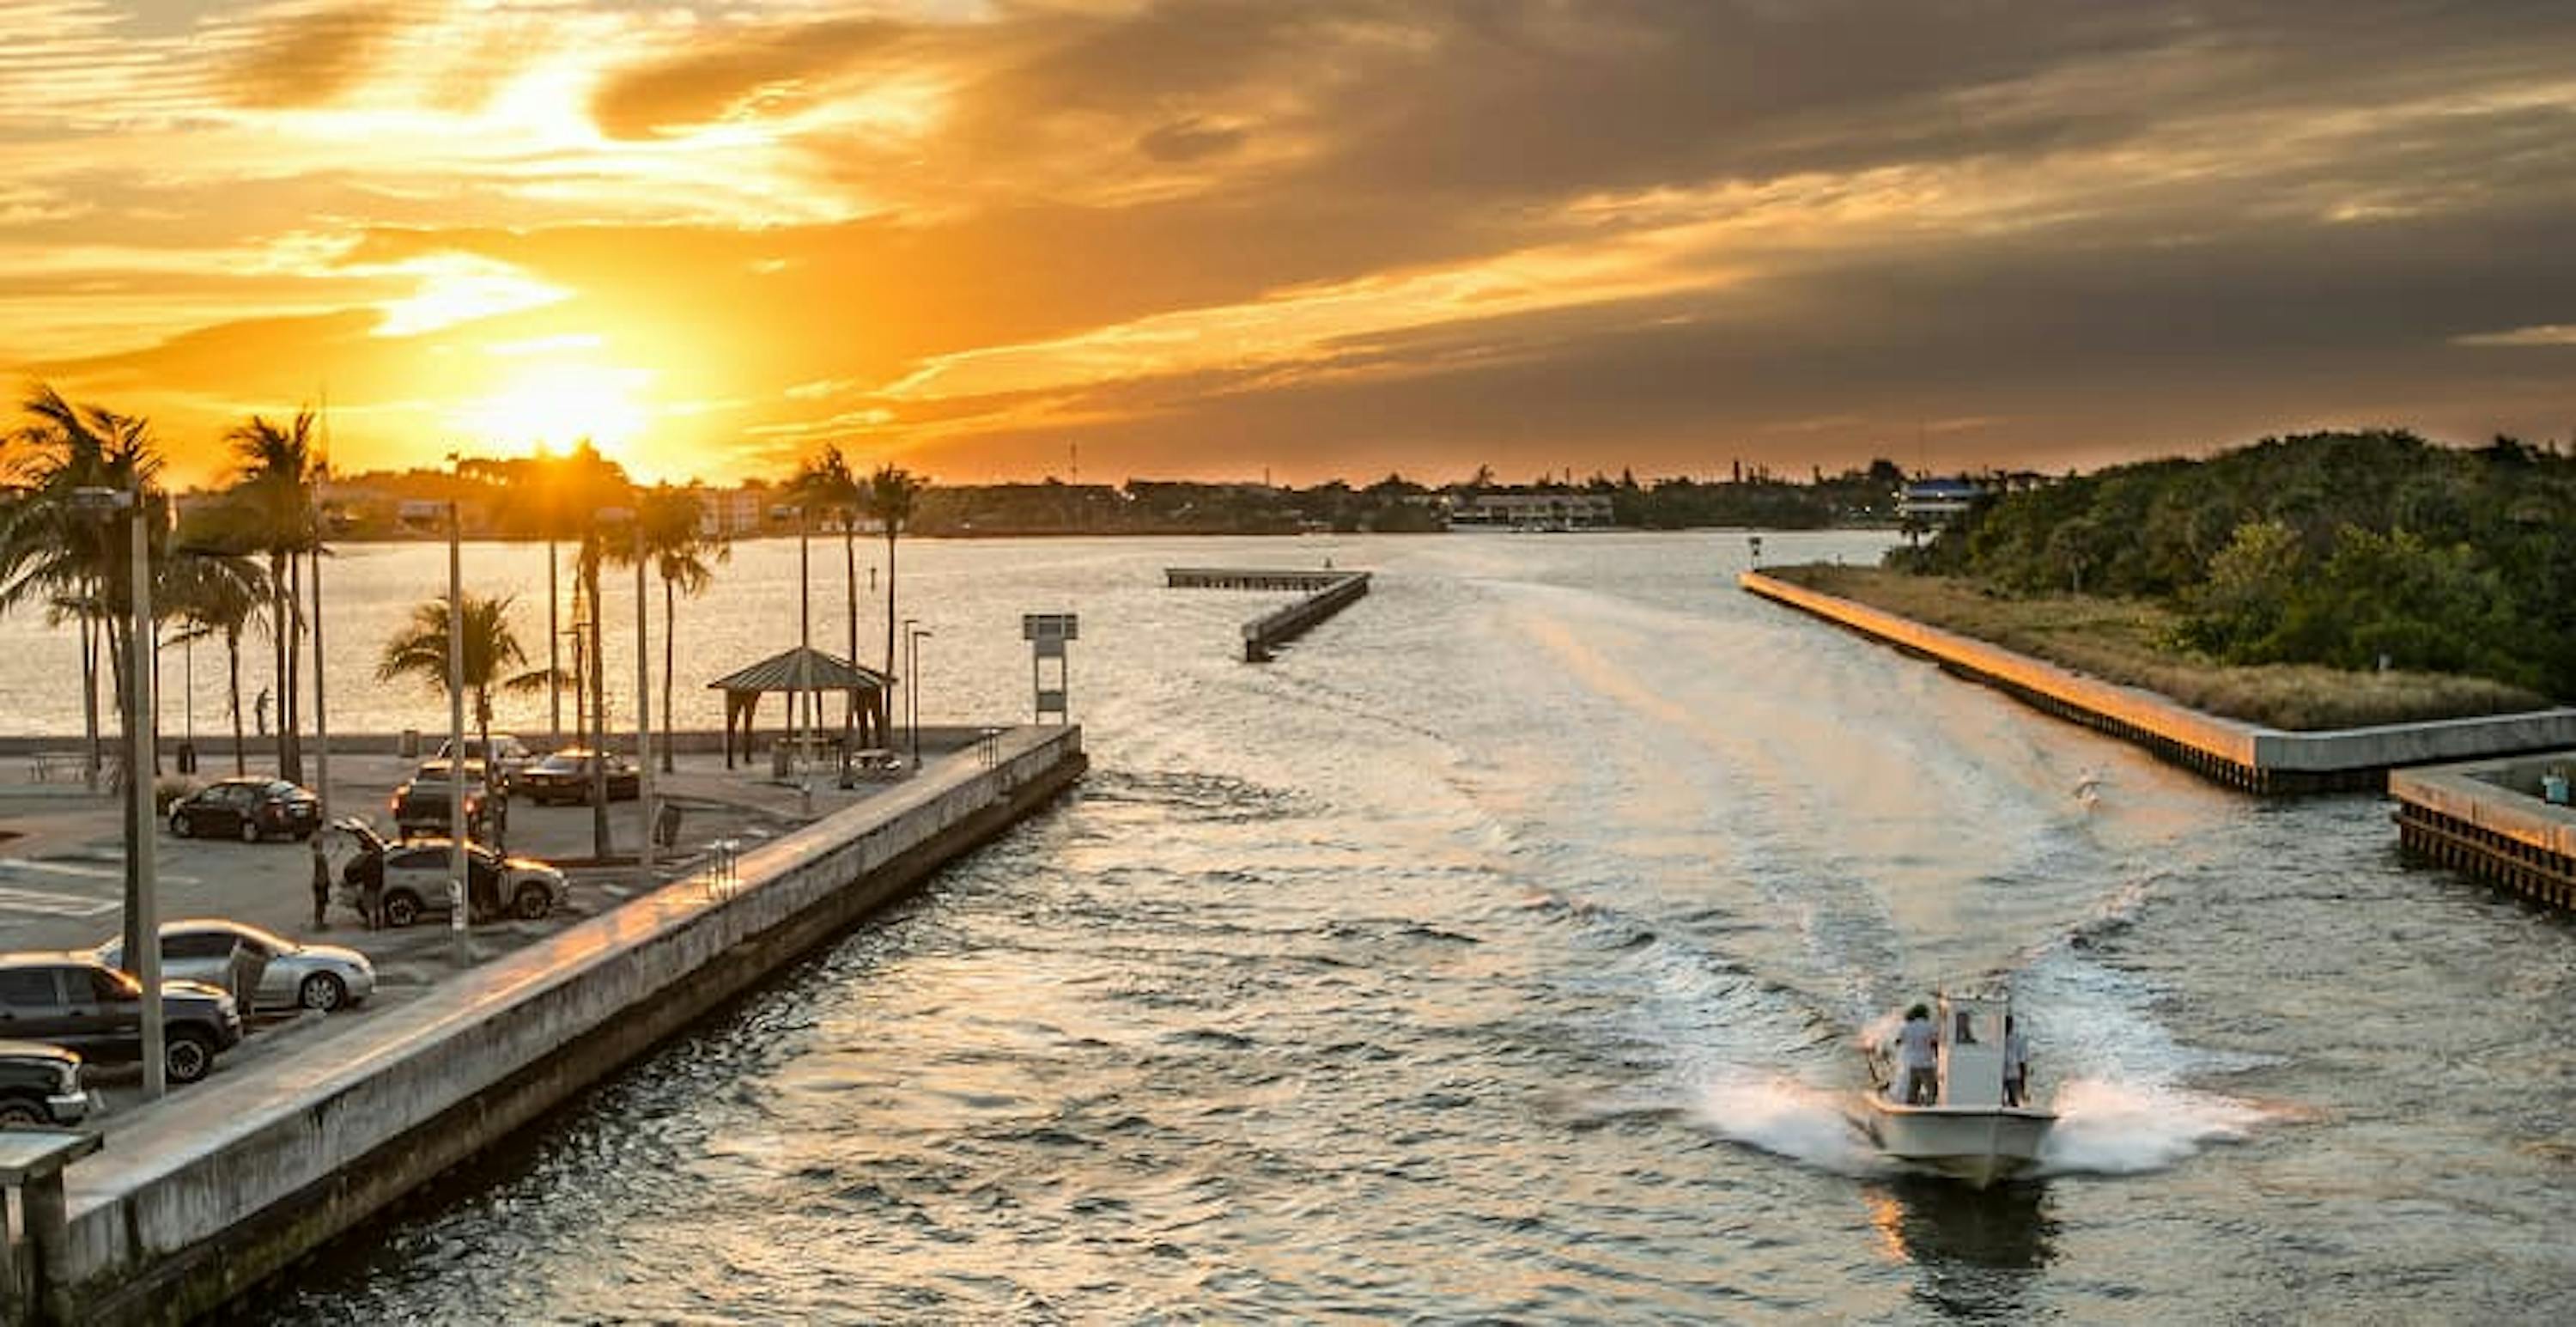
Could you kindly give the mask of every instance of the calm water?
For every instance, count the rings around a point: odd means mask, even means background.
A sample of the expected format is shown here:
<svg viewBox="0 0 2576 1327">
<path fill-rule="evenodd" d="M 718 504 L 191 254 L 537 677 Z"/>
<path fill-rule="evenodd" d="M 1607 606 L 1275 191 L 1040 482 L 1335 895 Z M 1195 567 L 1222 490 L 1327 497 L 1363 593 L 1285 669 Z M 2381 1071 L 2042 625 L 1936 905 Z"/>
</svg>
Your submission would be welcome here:
<svg viewBox="0 0 2576 1327">
<path fill-rule="evenodd" d="M 2370 797 L 2255 804 L 1731 589 L 1740 535 L 906 544 L 904 607 L 937 630 L 923 660 L 933 720 L 1025 713 L 1020 611 L 1079 610 L 1073 690 L 1096 770 L 1064 804 L 940 876 L 929 895 L 790 972 L 285 1291 L 288 1322 L 1419 1320 L 2563 1321 L 2576 1316 L 2576 1060 L 2564 1023 L 2576 989 L 2576 933 L 2459 881 L 2398 869 L 2384 806 Z M 1985 1196 L 1883 1172 L 1843 1124 L 1857 1030 L 1944 975 L 2012 971 L 2037 1034 L 2038 1078 L 2066 1115 L 2047 1179 Z M 1316 564 L 1378 568 L 1374 595 L 1268 668 L 1237 664 L 1235 626 L 1269 597 L 1160 589 L 1165 563 Z M 793 602 L 793 546 L 746 548 L 717 599 L 685 607 L 699 677 L 757 654 Z M 382 587 L 336 639 L 354 642 L 436 555 L 407 549 L 350 557 L 334 584 Z M 1772 536 L 1773 556 L 1872 556 L 1864 536 Z M 398 727 L 414 702 L 389 695 L 342 712 Z"/>
</svg>

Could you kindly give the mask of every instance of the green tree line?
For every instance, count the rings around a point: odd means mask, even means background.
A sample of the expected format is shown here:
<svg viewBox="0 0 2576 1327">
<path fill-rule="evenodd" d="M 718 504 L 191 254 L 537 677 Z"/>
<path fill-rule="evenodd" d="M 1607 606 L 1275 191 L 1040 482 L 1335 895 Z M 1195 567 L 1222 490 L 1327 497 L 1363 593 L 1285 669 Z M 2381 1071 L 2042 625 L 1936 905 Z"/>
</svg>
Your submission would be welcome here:
<svg viewBox="0 0 2576 1327">
<path fill-rule="evenodd" d="M 1920 548 L 1897 551 L 1890 563 L 1908 570 L 1966 576 L 2011 594 L 2069 592 L 2160 600 L 2181 610 L 2178 645 L 2230 664 L 2309 663 L 2349 669 L 2386 667 L 2484 677 L 2562 697 L 2576 692 L 2576 458 L 2504 437 L 2474 450 L 2439 446 L 2402 429 L 2277 437 L 2202 460 L 2171 459 L 2122 466 L 1987 500 Z"/>
</svg>

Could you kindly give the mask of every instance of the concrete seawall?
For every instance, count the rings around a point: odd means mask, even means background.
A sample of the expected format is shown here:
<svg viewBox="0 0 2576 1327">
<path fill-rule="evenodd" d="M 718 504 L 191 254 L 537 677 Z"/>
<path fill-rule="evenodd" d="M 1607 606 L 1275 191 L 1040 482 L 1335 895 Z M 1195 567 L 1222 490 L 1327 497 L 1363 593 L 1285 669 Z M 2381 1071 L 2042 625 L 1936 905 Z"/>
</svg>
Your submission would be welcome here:
<svg viewBox="0 0 2576 1327">
<path fill-rule="evenodd" d="M 1937 662 L 1944 668 L 2000 689 L 2044 711 L 2143 746 L 2166 760 L 2248 792 L 2275 793 L 2381 787 L 2393 767 L 2576 746 L 2576 708 L 2308 733 L 2281 730 L 2205 714 L 2153 692 L 2102 680 L 1858 603 L 1752 571 L 1738 578 L 1739 587 Z"/>
<path fill-rule="evenodd" d="M 215 1078 L 129 1119 L 104 1150 L 68 1171 L 70 1232 L 59 1266 L 48 1269 L 54 1316 L 87 1323 L 178 1323 L 216 1308 L 563 1101 L 786 962 L 907 892 L 929 872 L 1052 800 L 1087 767 L 1078 726 L 1002 730 L 988 760 L 962 755 L 860 804 L 741 857 L 732 885 L 685 880 L 465 972 L 372 1023 L 247 1075 Z"/>
<path fill-rule="evenodd" d="M 2413 855 L 2464 872 L 2561 909 L 2576 909 L 2576 809 L 2546 802 L 2539 791 L 2542 774 L 2551 767 L 2576 768 L 2576 751 L 2511 761 L 2473 762 L 2389 773 L 2389 792 L 2399 805 L 2394 815 L 2403 848 Z"/>
</svg>

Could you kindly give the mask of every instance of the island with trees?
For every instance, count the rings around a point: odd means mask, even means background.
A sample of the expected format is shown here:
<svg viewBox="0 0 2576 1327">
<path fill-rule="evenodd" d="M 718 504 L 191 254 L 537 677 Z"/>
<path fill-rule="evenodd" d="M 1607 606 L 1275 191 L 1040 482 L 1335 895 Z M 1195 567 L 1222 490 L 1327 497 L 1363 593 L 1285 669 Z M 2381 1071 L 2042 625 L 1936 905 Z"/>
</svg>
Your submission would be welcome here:
<svg viewBox="0 0 2576 1327">
<path fill-rule="evenodd" d="M 2286 729 L 2320 729 L 2540 709 L 2576 695 L 2576 456 L 2503 437 L 2475 448 L 2439 446 L 2407 431 L 2380 430 L 2281 436 L 2198 460 L 2168 459 L 2118 466 L 1983 499 L 1924 542 L 1892 551 L 1883 567 L 1766 567 L 1767 573 L 2124 684 L 2144 687 L 2206 712 Z"/>
</svg>

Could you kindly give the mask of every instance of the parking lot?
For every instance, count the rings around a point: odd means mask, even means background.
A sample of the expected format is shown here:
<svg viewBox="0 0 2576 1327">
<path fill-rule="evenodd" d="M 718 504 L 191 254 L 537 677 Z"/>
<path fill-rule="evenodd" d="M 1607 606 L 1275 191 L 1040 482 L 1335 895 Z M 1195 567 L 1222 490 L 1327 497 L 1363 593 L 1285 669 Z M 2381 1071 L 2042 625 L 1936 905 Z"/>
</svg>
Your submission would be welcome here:
<svg viewBox="0 0 2576 1327">
<path fill-rule="evenodd" d="M 321 927 L 313 924 L 310 848 L 301 841 L 246 842 L 175 836 L 162 822 L 155 825 L 159 918 L 220 917 L 253 924 L 299 942 L 341 945 L 365 953 L 376 969 L 378 993 L 358 1008 L 331 1013 L 264 1014 L 249 1021 L 251 1036 L 217 1063 L 218 1076 L 332 1035 L 413 997 L 458 969 L 453 937 L 443 916 L 403 929 L 368 929 L 351 896 L 337 892 Z M 0 768 L 0 951 L 89 947 L 116 934 L 122 915 L 124 832 L 119 799 Z M 684 878 L 701 870 L 713 845 L 729 842 L 745 848 L 865 798 L 886 784 L 865 783 L 844 791 L 819 774 L 802 790 L 768 777 L 769 769 L 726 771 L 715 756 L 682 756 L 673 775 L 656 775 L 656 794 L 681 812 L 676 847 L 657 851 L 657 881 Z M 541 920 L 478 920 L 467 935 L 476 962 L 619 905 L 644 888 L 632 859 L 643 828 L 637 801 L 611 802 L 612 860 L 596 865 L 591 807 L 536 807 L 524 797 L 513 799 L 508 814 L 509 853 L 562 865 L 571 885 L 562 904 Z M 388 841 L 395 837 L 388 806 L 393 791 L 418 762 L 391 756 L 333 756 L 328 816 L 367 818 Z M 93 1063 L 85 1073 L 107 1109 L 98 1123 L 107 1129 L 139 1099 L 140 1068 Z M 329 834 L 335 880 L 353 845 L 345 835 Z M 207 780 L 232 773 L 228 761 L 198 771 Z"/>
</svg>

